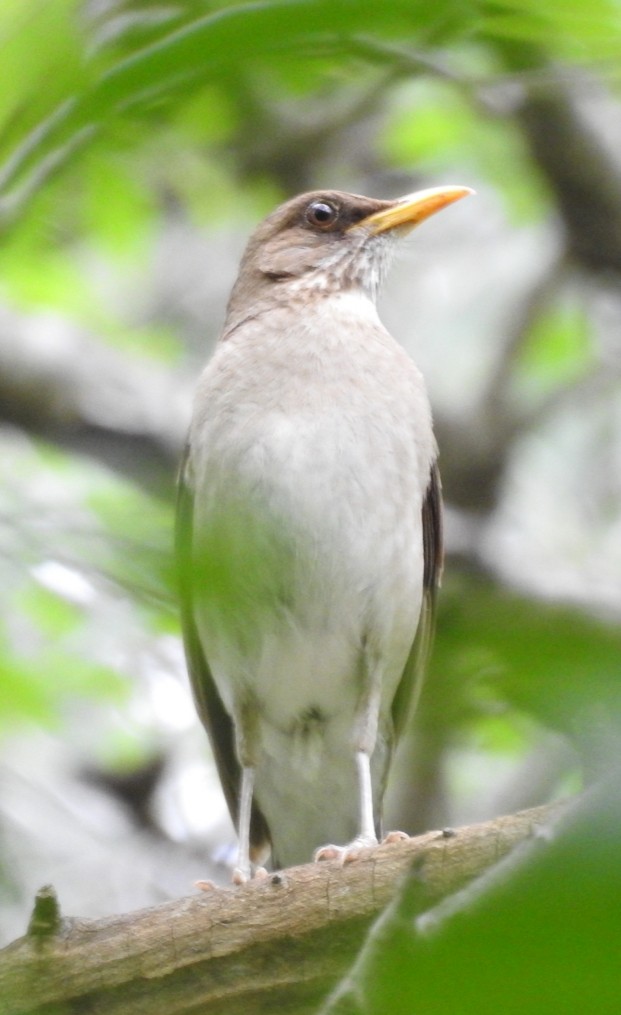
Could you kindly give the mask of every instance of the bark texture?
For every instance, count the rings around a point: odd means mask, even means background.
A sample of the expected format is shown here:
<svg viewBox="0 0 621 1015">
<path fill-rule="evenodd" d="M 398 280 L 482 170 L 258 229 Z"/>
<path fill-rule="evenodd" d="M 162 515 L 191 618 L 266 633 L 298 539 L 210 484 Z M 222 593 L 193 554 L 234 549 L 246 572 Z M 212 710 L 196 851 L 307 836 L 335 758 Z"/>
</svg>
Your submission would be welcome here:
<svg viewBox="0 0 621 1015">
<path fill-rule="evenodd" d="M 392 898 L 403 876 L 415 864 L 431 905 L 464 886 L 558 814 L 563 805 L 553 804 L 460 829 L 431 832 L 413 839 L 362 851 L 358 860 L 343 867 L 335 862 L 293 868 L 237 888 L 217 888 L 146 910 L 100 920 L 61 919 L 48 888 L 40 893 L 27 934 L 0 952 L 0 1015 L 68 1015 L 74 1013 L 117 1015 L 236 1015 L 275 1012 L 310 1013 L 347 970 L 371 922 Z"/>
</svg>

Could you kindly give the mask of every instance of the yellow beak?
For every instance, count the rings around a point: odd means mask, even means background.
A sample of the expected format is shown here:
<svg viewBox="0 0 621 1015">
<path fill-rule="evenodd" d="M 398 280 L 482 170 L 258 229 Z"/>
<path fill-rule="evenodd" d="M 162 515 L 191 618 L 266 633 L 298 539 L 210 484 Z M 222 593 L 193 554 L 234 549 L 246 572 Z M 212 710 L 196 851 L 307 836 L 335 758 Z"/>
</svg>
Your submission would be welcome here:
<svg viewBox="0 0 621 1015">
<path fill-rule="evenodd" d="M 422 190 L 392 202 L 389 206 L 368 216 L 351 228 L 366 227 L 376 234 L 395 229 L 402 231 L 408 231 L 432 215 L 458 200 L 475 193 L 471 188 L 463 186 L 454 186 L 446 185 Z"/>
</svg>

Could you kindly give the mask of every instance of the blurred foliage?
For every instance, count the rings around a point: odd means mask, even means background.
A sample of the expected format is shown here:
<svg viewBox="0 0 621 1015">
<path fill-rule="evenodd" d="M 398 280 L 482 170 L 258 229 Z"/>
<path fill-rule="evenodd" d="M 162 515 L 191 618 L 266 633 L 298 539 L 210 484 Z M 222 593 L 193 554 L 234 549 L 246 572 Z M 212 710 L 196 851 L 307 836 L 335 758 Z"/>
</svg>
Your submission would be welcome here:
<svg viewBox="0 0 621 1015">
<path fill-rule="evenodd" d="M 535 717 L 541 724 L 566 734 L 587 754 L 596 750 L 595 740 L 602 739 L 606 724 L 610 732 L 609 740 L 600 744 L 603 751 L 621 726 L 621 682 L 618 675 L 621 656 L 621 628 L 615 622 L 607 624 L 566 605 L 536 600 L 501 587 L 487 576 L 453 568 L 441 597 L 437 639 L 432 661 L 425 706 L 425 722 L 443 729 L 464 730 L 464 720 L 477 721 L 489 715 L 497 719 L 509 710 Z M 515 715 L 511 715 L 506 731 L 509 743 Z M 453 716 L 446 716 L 447 709 L 453 710 Z"/>
<path fill-rule="evenodd" d="M 126 665 L 113 663 L 120 653 L 111 644 L 127 624 L 156 631 L 169 630 L 175 625 L 174 584 L 170 547 L 171 507 L 151 501 L 141 492 L 83 461 L 34 445 L 18 456 L 8 458 L 0 469 L 2 477 L 2 508 L 6 521 L 0 528 L 0 552 L 5 583 L 0 641 L 0 736 L 14 732 L 19 719 L 61 729 L 68 701 L 76 697 L 122 704 L 129 697 L 130 675 Z M 31 500 L 25 513 L 22 500 L 26 491 Z M 118 609 L 119 592 L 125 593 L 125 605 Z M 16 526 L 9 522 L 21 506 Z"/>
<path fill-rule="evenodd" d="M 615 902 L 621 890 L 617 843 L 621 816 L 618 786 L 609 780 L 605 792 L 590 800 L 546 840 L 521 850 L 520 861 L 504 862 L 504 878 L 495 871 L 480 880 L 478 885 L 430 910 L 426 908 L 424 879 L 413 872 L 398 901 L 378 923 L 353 973 L 355 988 L 345 986 L 338 998 L 322 1009 L 323 1015 L 353 1015 L 390 1010 L 395 1015 L 409 1015 L 413 1012 L 438 1013 L 450 1011 L 491 1015 L 499 1010 L 510 1014 L 595 1011 L 612 1014 L 618 1010 L 618 965 L 619 913 Z"/>
<path fill-rule="evenodd" d="M 536 321 L 524 346 L 516 371 L 516 383 L 536 396 L 578 379 L 592 365 L 594 359 L 590 341 L 588 319 L 582 307 L 574 300 L 566 299 L 551 307 Z"/>
<path fill-rule="evenodd" d="M 454 162 L 497 187 L 504 200 L 508 216 L 515 224 L 540 218 L 547 203 L 547 196 L 540 180 L 533 172 L 524 139 L 515 125 L 506 119 L 489 114 L 482 116 L 480 107 L 473 103 L 466 90 L 456 90 L 454 83 L 424 79 L 413 84 L 406 85 L 386 129 L 382 144 L 387 157 L 393 165 L 406 167 L 415 164 L 428 173 L 440 171 L 447 162 Z"/>
<path fill-rule="evenodd" d="M 204 356 L 203 335 L 217 333 L 216 276 L 229 247 L 192 248 L 180 262 L 179 301 L 173 305 L 166 287 L 175 268 L 175 252 L 156 270 L 162 244 L 181 223 L 181 249 L 194 237 L 239 234 L 283 196 L 306 187 L 371 181 L 379 188 L 432 177 L 482 181 L 492 212 L 516 229 L 547 229 L 556 210 L 553 187 L 535 158 L 518 113 L 526 88 L 552 95 L 566 83 L 597 82 L 618 103 L 621 5 L 615 0 L 493 0 L 285 0 L 257 3 L 140 0 L 6 0 L 0 10 L 0 310 L 0 395 L 23 390 L 24 418 L 7 408 L 0 464 L 0 732 L 7 743 L 38 724 L 123 772 L 168 747 L 168 698 L 155 707 L 151 688 L 172 671 L 163 647 L 176 628 L 170 488 L 140 482 L 140 468 L 150 469 L 151 440 L 172 477 L 181 441 L 175 394 L 190 404 L 189 375 Z M 596 601 L 561 605 L 503 586 L 504 572 L 488 560 L 486 573 L 450 562 L 443 591 L 435 656 L 419 719 L 440 784 L 450 757 L 475 742 L 491 780 L 506 755 L 525 764 L 549 727 L 567 736 L 593 772 L 601 769 L 618 743 L 620 633 Z M 396 931 L 374 972 L 367 1010 L 424 1011 L 611 1011 L 609 949 L 615 930 L 607 901 L 617 889 L 611 846 L 619 815 L 601 810 L 590 834 L 585 824 L 476 911 L 450 919 L 431 942 Z M 522 291 L 524 306 L 505 308 L 504 333 L 522 330 L 506 369 L 510 383 L 493 376 L 490 393 L 506 414 L 489 417 L 484 392 L 480 411 L 505 467 L 534 415 L 598 372 L 611 380 L 613 359 L 585 288 L 556 277 L 543 296 Z M 619 464 L 614 438 L 595 445 L 606 458 L 604 479 L 590 470 L 576 481 L 591 496 L 584 509 L 583 543 L 603 542 L 601 517 L 615 534 Z M 489 460 L 469 388 L 463 396 L 470 418 L 456 411 L 451 436 L 477 487 L 476 453 Z M 614 431 L 614 415 L 597 393 L 591 400 L 578 394 L 572 406 L 609 412 L 597 425 Z M 117 457 L 101 452 L 110 433 L 117 442 L 145 434 L 147 439 Z M 18 355 L 28 348 L 32 339 L 35 384 Z M 145 417 L 162 427 L 144 425 L 135 373 L 144 378 Z M 499 296 L 490 288 L 480 290 L 479 315 Z M 77 398 L 62 386 L 76 369 Z M 460 436 L 473 432 L 469 453 L 461 455 Z M 192 301 L 198 281 L 206 286 L 203 304 Z M 541 537 L 541 569 L 545 571 L 548 532 Z M 567 764 L 551 790 L 566 786 Z M 562 229 L 554 237 L 563 262 Z M 441 456 L 450 474 L 450 447 Z M 68 329 L 76 344 L 62 345 Z"/>
<path fill-rule="evenodd" d="M 252 93 L 259 77 L 259 94 L 302 96 L 316 91 L 334 93 L 359 82 L 372 82 L 376 74 L 362 63 L 395 64 L 398 72 L 416 74 L 426 69 L 422 53 L 463 44 L 466 69 L 457 81 L 467 89 L 470 71 L 479 86 L 501 69 L 494 44 L 545 41 L 549 57 L 569 57 L 590 63 L 613 58 L 618 50 L 621 17 L 616 0 L 595 0 L 585 17 L 577 0 L 541 6 L 533 1 L 495 3 L 443 1 L 433 5 L 405 0 L 382 6 L 368 0 L 292 0 L 259 4 L 185 3 L 103 4 L 99 16 L 73 1 L 53 5 L 4 5 L 2 34 L 12 58 L 3 67 L 4 129 L 0 138 L 0 190 L 6 223 L 24 220 L 24 205 L 43 189 L 40 185 L 81 150 L 97 148 L 106 161 L 114 151 L 136 156 L 137 143 L 149 146 L 153 125 L 172 129 L 171 141 L 184 139 L 184 169 L 189 149 L 203 154 L 207 145 L 222 146 L 259 106 Z M 104 172 L 83 181 L 88 191 L 95 186 L 99 197 L 113 196 L 110 209 L 118 228 L 111 230 L 117 238 L 126 235 L 144 196 L 134 192 L 128 175 Z M 430 107 L 417 122 L 418 152 L 446 137 L 447 126 Z M 402 45 L 401 64 L 389 45 Z M 89 224 L 109 229 L 96 215 Z M 35 63 L 24 56 L 34 49 L 39 53 Z M 408 46 L 413 48 L 408 67 Z"/>
</svg>

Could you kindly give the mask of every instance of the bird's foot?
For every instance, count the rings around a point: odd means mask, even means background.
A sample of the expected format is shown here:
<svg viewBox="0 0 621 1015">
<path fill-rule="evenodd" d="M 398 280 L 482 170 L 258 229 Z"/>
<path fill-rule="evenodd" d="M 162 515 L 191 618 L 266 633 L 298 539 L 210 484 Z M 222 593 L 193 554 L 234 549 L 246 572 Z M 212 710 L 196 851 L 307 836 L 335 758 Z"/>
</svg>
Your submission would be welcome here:
<svg viewBox="0 0 621 1015">
<path fill-rule="evenodd" d="M 329 860 L 339 860 L 342 865 L 355 861 L 363 849 L 377 846 L 378 842 L 375 836 L 361 835 L 356 837 L 353 841 L 343 846 L 339 846 L 332 844 L 328 844 L 317 849 L 313 855 L 314 862 L 321 862 Z"/>
<path fill-rule="evenodd" d="M 339 846 L 332 844 L 328 844 L 317 849 L 313 857 L 314 862 L 320 862 L 332 860 L 339 860 L 343 865 L 357 860 L 362 850 L 380 845 L 385 845 L 408 840 L 410 836 L 405 832 L 398 830 L 388 832 L 382 839 L 380 844 L 374 836 L 361 835 L 345 846 Z"/>
<path fill-rule="evenodd" d="M 246 869 L 241 867 L 237 867 L 233 870 L 232 877 L 232 883 L 236 885 L 244 884 L 250 880 L 262 880 L 268 877 L 268 871 L 263 866 L 256 866 L 253 871 L 251 868 Z"/>
<path fill-rule="evenodd" d="M 409 840 L 411 837 L 405 832 L 398 830 L 394 830 L 389 832 L 382 838 L 381 845 L 384 845 Z"/>
</svg>

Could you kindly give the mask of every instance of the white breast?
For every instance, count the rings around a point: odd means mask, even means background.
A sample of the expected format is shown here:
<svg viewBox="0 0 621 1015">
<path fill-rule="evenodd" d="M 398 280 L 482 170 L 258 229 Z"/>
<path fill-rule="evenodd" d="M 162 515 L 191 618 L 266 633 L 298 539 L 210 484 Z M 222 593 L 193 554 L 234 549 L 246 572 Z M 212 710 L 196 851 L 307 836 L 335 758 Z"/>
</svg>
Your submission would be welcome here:
<svg viewBox="0 0 621 1015">
<path fill-rule="evenodd" d="M 218 349 L 201 380 L 191 438 L 196 499 L 195 529 L 198 542 L 206 539 L 205 560 L 217 558 L 216 572 L 206 573 L 204 595 L 198 600 L 197 620 L 206 655 L 226 706 L 230 708 L 240 686 L 253 688 L 264 720 L 284 732 L 296 718 L 315 708 L 327 715 L 352 711 L 360 686 L 361 647 L 386 661 L 385 700 L 391 700 L 415 632 L 420 606 L 423 558 L 420 516 L 433 450 L 430 414 L 422 379 L 414 364 L 382 328 L 372 303 L 360 294 L 318 299 L 311 311 L 302 308 L 292 335 L 289 316 L 272 311 L 267 333 L 260 317 L 235 331 Z"/>
</svg>

